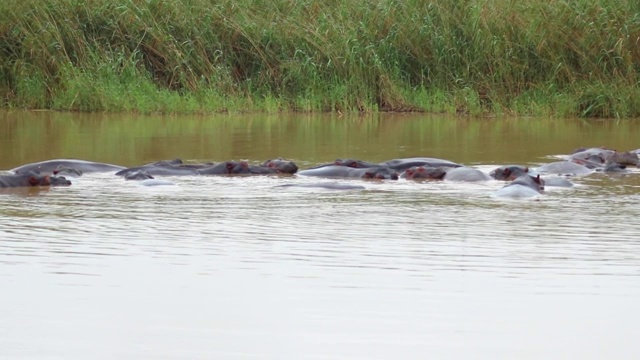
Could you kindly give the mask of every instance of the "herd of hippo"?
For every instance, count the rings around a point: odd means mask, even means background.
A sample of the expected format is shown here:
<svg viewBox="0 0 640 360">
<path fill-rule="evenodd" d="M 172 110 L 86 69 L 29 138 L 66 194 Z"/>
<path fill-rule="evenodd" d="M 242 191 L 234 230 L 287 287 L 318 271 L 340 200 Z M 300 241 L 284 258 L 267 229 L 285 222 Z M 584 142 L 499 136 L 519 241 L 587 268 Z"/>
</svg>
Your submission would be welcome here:
<svg viewBox="0 0 640 360">
<path fill-rule="evenodd" d="M 139 166 L 126 168 L 122 166 L 81 160 L 63 159 L 51 160 L 28 164 L 17 167 L 0 176 L 0 188 L 40 186 L 58 186 L 71 185 L 71 181 L 66 178 L 78 178 L 84 173 L 111 172 L 128 180 L 137 180 L 146 185 L 171 185 L 175 183 L 165 180 L 155 179 L 156 176 L 167 176 L 258 175 L 281 174 L 328 178 L 350 178 L 392 180 L 404 179 L 411 180 L 438 180 L 464 182 L 477 182 L 493 180 L 499 180 L 508 182 L 504 187 L 494 192 L 492 196 L 517 198 L 540 196 L 546 186 L 570 187 L 574 184 L 566 177 L 575 176 L 583 176 L 596 172 L 627 172 L 629 166 L 640 167 L 639 157 L 640 149 L 622 152 L 599 147 L 577 149 L 563 160 L 546 164 L 535 168 L 517 165 L 501 166 L 487 173 L 478 169 L 442 159 L 423 157 L 396 159 L 379 163 L 375 163 L 352 159 L 337 159 L 332 163 L 324 164 L 300 171 L 294 162 L 280 158 L 266 161 L 258 165 L 253 165 L 246 161 L 227 161 L 215 163 L 186 163 L 180 160 L 165 160 Z M 350 183 L 321 182 L 317 183 L 289 183 L 277 186 L 282 187 L 314 187 L 338 190 L 348 190 L 365 189 L 362 185 Z"/>
</svg>

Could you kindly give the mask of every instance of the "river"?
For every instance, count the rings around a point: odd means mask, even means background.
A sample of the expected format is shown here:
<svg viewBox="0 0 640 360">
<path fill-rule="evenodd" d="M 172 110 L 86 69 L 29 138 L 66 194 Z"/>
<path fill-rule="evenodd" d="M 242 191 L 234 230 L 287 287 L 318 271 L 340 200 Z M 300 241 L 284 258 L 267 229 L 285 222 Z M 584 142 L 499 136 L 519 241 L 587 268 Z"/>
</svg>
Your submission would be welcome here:
<svg viewBox="0 0 640 360">
<path fill-rule="evenodd" d="M 620 175 L 595 174 L 573 179 L 576 187 L 550 189 L 536 200 L 502 201 L 489 196 L 502 182 L 472 183 L 343 180 L 366 186 L 364 191 L 276 188 L 279 184 L 311 181 L 302 177 L 168 177 L 176 186 L 143 187 L 110 174 L 88 174 L 73 180 L 72 186 L 43 189 L 2 190 L 0 199 L 0 359 L 620 359 L 637 359 L 640 355 L 640 170 Z M 132 166 L 158 160 L 179 158 L 192 161 L 291 159 L 302 168 L 347 157 L 379 162 L 400 157 L 425 156 L 443 158 L 487 170 L 506 164 L 536 165 L 550 162 L 580 146 L 606 146 L 624 151 L 640 148 L 639 120 L 476 119 L 400 114 L 349 116 L 325 115 L 288 115 L 144 116 L 10 111 L 0 111 L 0 169 L 7 170 L 22 164 L 56 158 L 75 158 Z"/>
</svg>

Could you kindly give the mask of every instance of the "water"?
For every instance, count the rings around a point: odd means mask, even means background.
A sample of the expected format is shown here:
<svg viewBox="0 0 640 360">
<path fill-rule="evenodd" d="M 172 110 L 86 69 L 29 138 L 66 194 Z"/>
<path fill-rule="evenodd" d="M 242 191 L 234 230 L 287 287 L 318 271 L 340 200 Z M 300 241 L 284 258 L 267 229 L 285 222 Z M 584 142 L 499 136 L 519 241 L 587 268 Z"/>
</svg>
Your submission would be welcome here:
<svg viewBox="0 0 640 360">
<path fill-rule="evenodd" d="M 0 195 L 0 358 L 65 359 L 478 359 L 634 359 L 639 356 L 640 286 L 640 171 L 613 176 L 597 174 L 575 180 L 576 188 L 551 190 L 534 201 L 497 201 L 488 195 L 503 183 L 478 184 L 344 181 L 365 186 L 365 191 L 275 188 L 278 184 L 319 181 L 297 177 L 172 177 L 177 186 L 142 187 L 107 174 L 87 174 L 65 188 L 4 190 Z M 579 146 L 604 145 L 626 150 L 640 147 L 638 122 L 588 122 L 543 119 L 479 120 L 418 116 L 316 117 L 294 116 L 140 117 L 43 113 L 7 112 L 0 114 L 0 169 L 9 169 L 27 162 L 70 157 L 128 165 L 178 157 L 195 160 L 266 159 L 281 156 L 294 159 L 302 168 L 344 156 L 376 161 L 417 155 L 439 157 L 488 169 L 504 164 L 518 163 L 532 166 L 553 160 Z"/>
</svg>

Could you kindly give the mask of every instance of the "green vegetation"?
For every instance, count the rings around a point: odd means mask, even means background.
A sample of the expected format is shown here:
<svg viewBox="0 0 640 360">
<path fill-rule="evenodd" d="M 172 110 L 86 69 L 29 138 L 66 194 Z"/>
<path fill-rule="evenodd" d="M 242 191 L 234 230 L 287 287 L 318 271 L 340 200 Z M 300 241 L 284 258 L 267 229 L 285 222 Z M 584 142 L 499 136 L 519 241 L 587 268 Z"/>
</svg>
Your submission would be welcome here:
<svg viewBox="0 0 640 360">
<path fill-rule="evenodd" d="M 461 113 L 475 115 L 497 114 L 602 117 L 640 117 L 640 2 L 636 0 L 542 0 L 526 1 L 504 0 L 375 0 L 371 1 L 263 0 L 117 0 L 5 0 L 0 3 L 0 100 L 3 107 L 34 108 L 87 111 L 117 111 L 193 113 L 225 111 L 415 111 Z"/>
</svg>

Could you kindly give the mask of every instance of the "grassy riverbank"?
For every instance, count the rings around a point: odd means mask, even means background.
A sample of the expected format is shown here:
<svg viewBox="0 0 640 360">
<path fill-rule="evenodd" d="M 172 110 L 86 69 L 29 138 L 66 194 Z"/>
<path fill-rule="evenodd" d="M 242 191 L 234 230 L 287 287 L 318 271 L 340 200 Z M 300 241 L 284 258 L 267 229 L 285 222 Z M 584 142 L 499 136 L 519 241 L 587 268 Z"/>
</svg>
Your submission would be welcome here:
<svg viewBox="0 0 640 360">
<path fill-rule="evenodd" d="M 608 117 L 640 117 L 640 3 L 636 0 L 571 1 L 563 0 L 512 1 L 508 0 L 361 1 L 273 0 L 169 1 L 155 0 L 4 0 L 0 5 L 0 94 L 3 107 L 90 111 L 189 112 L 242 111 L 416 111 L 460 113 Z"/>
</svg>

